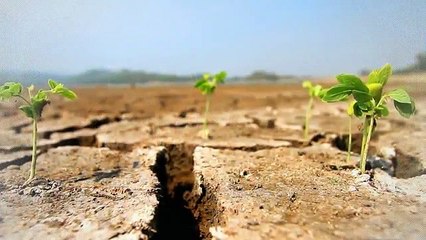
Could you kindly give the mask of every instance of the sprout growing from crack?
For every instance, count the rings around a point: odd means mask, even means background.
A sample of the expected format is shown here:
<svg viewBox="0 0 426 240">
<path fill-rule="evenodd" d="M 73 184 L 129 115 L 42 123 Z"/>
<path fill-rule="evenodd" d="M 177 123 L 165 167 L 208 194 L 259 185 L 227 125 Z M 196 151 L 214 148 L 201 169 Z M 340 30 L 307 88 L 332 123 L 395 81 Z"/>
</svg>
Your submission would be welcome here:
<svg viewBox="0 0 426 240">
<path fill-rule="evenodd" d="M 304 81 L 302 84 L 303 88 L 307 88 L 309 96 L 309 99 L 308 104 L 306 110 L 304 128 L 304 140 L 306 141 L 308 140 L 309 132 L 309 127 L 311 115 L 311 113 L 313 106 L 314 98 L 321 98 L 322 94 L 323 94 L 323 90 L 322 86 L 318 84 L 314 86 L 311 81 Z"/>
<path fill-rule="evenodd" d="M 224 83 L 227 76 L 227 74 L 224 70 L 214 75 L 208 74 L 204 74 L 201 78 L 197 80 L 194 86 L 196 88 L 200 90 L 202 94 L 206 97 L 205 109 L 203 123 L 203 129 L 201 130 L 201 134 L 202 138 L 207 139 L 209 138 L 210 134 L 209 135 L 208 122 L 208 116 L 210 105 L 211 97 L 215 91 L 215 90 L 219 84 L 223 84 Z"/>
<path fill-rule="evenodd" d="M 339 83 L 326 91 L 321 100 L 327 102 L 336 102 L 344 100 L 349 96 L 353 96 L 354 102 L 351 106 L 350 113 L 364 121 L 363 128 L 363 134 L 361 148 L 361 161 L 360 163 L 361 173 L 365 173 L 366 161 L 371 138 L 378 119 L 385 117 L 389 115 L 389 111 L 386 104 L 389 99 L 392 99 L 395 107 L 401 116 L 408 118 L 415 113 L 415 104 L 413 100 L 405 90 L 401 89 L 396 89 L 389 92 L 383 93 L 383 89 L 392 73 L 392 68 L 390 64 L 385 64 L 382 68 L 374 70 L 369 74 L 368 79 L 365 84 L 358 76 L 347 74 L 341 74 L 336 77 Z"/>
<path fill-rule="evenodd" d="M 22 84 L 17 82 L 7 82 L 0 86 L 0 101 L 8 100 L 14 97 L 19 98 L 25 103 L 18 108 L 27 116 L 32 119 L 33 128 L 32 131 L 32 159 L 30 173 L 28 180 L 23 184 L 25 185 L 31 182 L 35 177 L 36 168 L 37 150 L 37 124 L 42 115 L 42 112 L 45 106 L 50 102 L 47 94 L 55 94 L 60 95 L 68 99 L 74 100 L 77 96 L 74 92 L 67 88 L 62 84 L 50 79 L 48 83 L 50 90 L 45 90 L 41 89 L 33 96 L 34 85 L 28 86 L 28 93 L 29 99 L 25 98 L 22 94 Z"/>
</svg>

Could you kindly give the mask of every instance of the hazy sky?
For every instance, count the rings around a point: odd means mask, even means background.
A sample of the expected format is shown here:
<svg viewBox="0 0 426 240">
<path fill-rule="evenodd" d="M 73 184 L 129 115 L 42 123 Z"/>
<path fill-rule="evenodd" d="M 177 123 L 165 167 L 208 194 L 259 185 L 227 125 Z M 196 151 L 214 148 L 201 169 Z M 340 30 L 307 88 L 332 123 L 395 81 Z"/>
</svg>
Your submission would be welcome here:
<svg viewBox="0 0 426 240">
<path fill-rule="evenodd" d="M 248 74 L 254 70 L 261 69 L 286 74 L 333 75 L 340 72 L 357 72 L 363 68 L 373 68 L 388 62 L 398 67 L 413 63 L 417 53 L 426 50 L 426 0 L 329 0 L 295 1 L 273 0 L 180 0 L 133 0 L 72 0 L 67 1 L 51 0 L 0 0 L 0 70 L 32 70 L 59 73 L 77 73 L 93 68 L 119 69 L 123 68 L 182 74 L 207 71 L 228 70 L 231 75 Z"/>
</svg>

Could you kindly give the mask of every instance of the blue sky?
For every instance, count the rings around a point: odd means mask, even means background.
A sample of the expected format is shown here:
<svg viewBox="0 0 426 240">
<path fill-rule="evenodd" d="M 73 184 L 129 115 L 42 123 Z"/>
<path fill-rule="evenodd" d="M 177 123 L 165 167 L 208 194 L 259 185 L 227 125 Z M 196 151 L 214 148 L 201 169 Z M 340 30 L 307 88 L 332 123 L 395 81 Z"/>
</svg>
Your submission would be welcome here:
<svg viewBox="0 0 426 240">
<path fill-rule="evenodd" d="M 416 53 L 426 50 L 426 0 L 398 0 L 300 0 L 296 1 L 274 0 L 217 0 L 213 1 L 189 0 L 144 0 L 80 0 L 66 1 L 44 0 L 35 1 L 11 0 L 1 0 L 0 5 L 0 70 L 30 70 L 72 74 L 95 68 L 120 69 L 125 68 L 167 73 L 188 74 L 197 72 L 226 70 L 232 75 L 243 75 L 259 69 L 285 74 L 310 75 L 333 75 L 340 72 L 357 72 L 361 69 L 377 67 L 388 62 L 398 68 L 414 62 Z"/>
</svg>

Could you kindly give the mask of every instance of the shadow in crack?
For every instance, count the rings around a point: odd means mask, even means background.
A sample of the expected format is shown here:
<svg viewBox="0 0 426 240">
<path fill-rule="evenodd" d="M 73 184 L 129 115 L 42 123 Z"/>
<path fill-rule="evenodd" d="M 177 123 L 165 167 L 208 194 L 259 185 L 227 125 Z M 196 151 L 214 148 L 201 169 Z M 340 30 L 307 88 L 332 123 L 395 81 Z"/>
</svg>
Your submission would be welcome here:
<svg viewBox="0 0 426 240">
<path fill-rule="evenodd" d="M 102 180 L 102 179 L 109 178 L 113 178 L 118 176 L 121 171 L 121 169 L 111 169 L 113 170 L 99 171 L 98 171 L 93 174 L 94 180 L 96 182 L 98 182 Z"/>
<path fill-rule="evenodd" d="M 179 239 L 186 239 L 191 240 L 200 239 L 200 231 L 197 222 L 190 209 L 186 207 L 186 203 L 181 194 L 184 191 L 190 190 L 193 186 L 175 188 L 176 191 L 174 195 L 169 194 L 167 184 L 169 177 L 166 170 L 169 157 L 167 153 L 163 152 L 157 156 L 157 161 L 152 170 L 156 175 L 160 183 L 160 191 L 158 194 L 159 204 L 156 210 L 153 224 L 156 232 L 150 239 L 156 240 Z"/>
<path fill-rule="evenodd" d="M 419 176 L 425 174 L 426 174 L 426 166 L 424 166 L 422 162 L 417 158 L 411 155 L 403 153 L 400 149 L 396 149 L 396 156 L 392 161 L 394 166 L 395 172 L 395 177 L 400 178 L 405 178 L 403 179 Z"/>
</svg>

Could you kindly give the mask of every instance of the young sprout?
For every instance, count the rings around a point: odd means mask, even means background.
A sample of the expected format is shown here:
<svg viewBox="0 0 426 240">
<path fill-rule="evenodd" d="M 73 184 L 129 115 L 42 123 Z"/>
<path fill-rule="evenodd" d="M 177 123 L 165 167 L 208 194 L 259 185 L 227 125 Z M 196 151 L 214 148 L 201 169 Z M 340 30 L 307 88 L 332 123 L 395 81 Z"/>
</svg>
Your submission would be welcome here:
<svg viewBox="0 0 426 240">
<path fill-rule="evenodd" d="M 382 68 L 374 70 L 369 74 L 368 79 L 365 84 L 360 78 L 354 75 L 346 74 L 341 74 L 336 77 L 339 83 L 326 91 L 322 98 L 325 102 L 336 102 L 341 101 L 352 95 L 355 101 L 351 106 L 350 113 L 364 121 L 363 128 L 363 135 L 361 147 L 361 160 L 360 164 L 361 172 L 365 173 L 366 162 L 368 150 L 372 134 L 379 118 L 388 116 L 389 112 L 386 104 L 389 99 L 392 99 L 395 107 L 401 116 L 408 118 L 415 113 L 415 105 L 413 100 L 404 89 L 396 89 L 389 92 L 383 93 L 383 89 L 392 73 L 392 69 L 390 64 L 385 64 Z"/>
<path fill-rule="evenodd" d="M 205 74 L 199 79 L 197 81 L 194 86 L 196 88 L 200 90 L 202 94 L 206 96 L 205 110 L 203 124 L 203 128 L 201 132 L 201 136 L 205 139 L 208 139 L 210 135 L 209 136 L 208 121 L 208 114 L 210 106 L 211 97 L 215 90 L 218 85 L 224 83 L 227 76 L 227 74 L 224 70 L 214 75 L 206 74 Z"/>
<path fill-rule="evenodd" d="M 304 140 L 306 141 L 308 140 L 309 132 L 309 126 L 311 115 L 311 110 L 312 112 L 314 98 L 319 98 L 323 95 L 323 90 L 322 86 L 318 85 L 318 84 L 314 86 L 311 81 L 304 81 L 302 84 L 303 88 L 307 88 L 309 95 L 309 100 L 308 105 L 306 109 L 305 119 L 304 130 Z"/>
<path fill-rule="evenodd" d="M 49 102 L 48 94 L 57 94 L 72 100 L 77 98 L 76 94 L 72 91 L 67 88 L 62 84 L 50 79 L 48 83 L 50 90 L 46 90 L 40 89 L 33 97 L 32 92 L 34 90 L 34 86 L 32 84 L 28 89 L 28 93 L 29 99 L 25 98 L 22 94 L 22 84 L 17 82 L 7 82 L 0 87 L 0 102 L 15 97 L 19 98 L 25 103 L 18 108 L 27 116 L 32 119 L 33 128 L 32 135 L 32 159 L 30 173 L 28 180 L 25 183 L 25 185 L 29 183 L 34 179 L 35 175 L 36 168 L 37 148 L 37 124 L 42 115 L 43 109 Z"/>
</svg>

